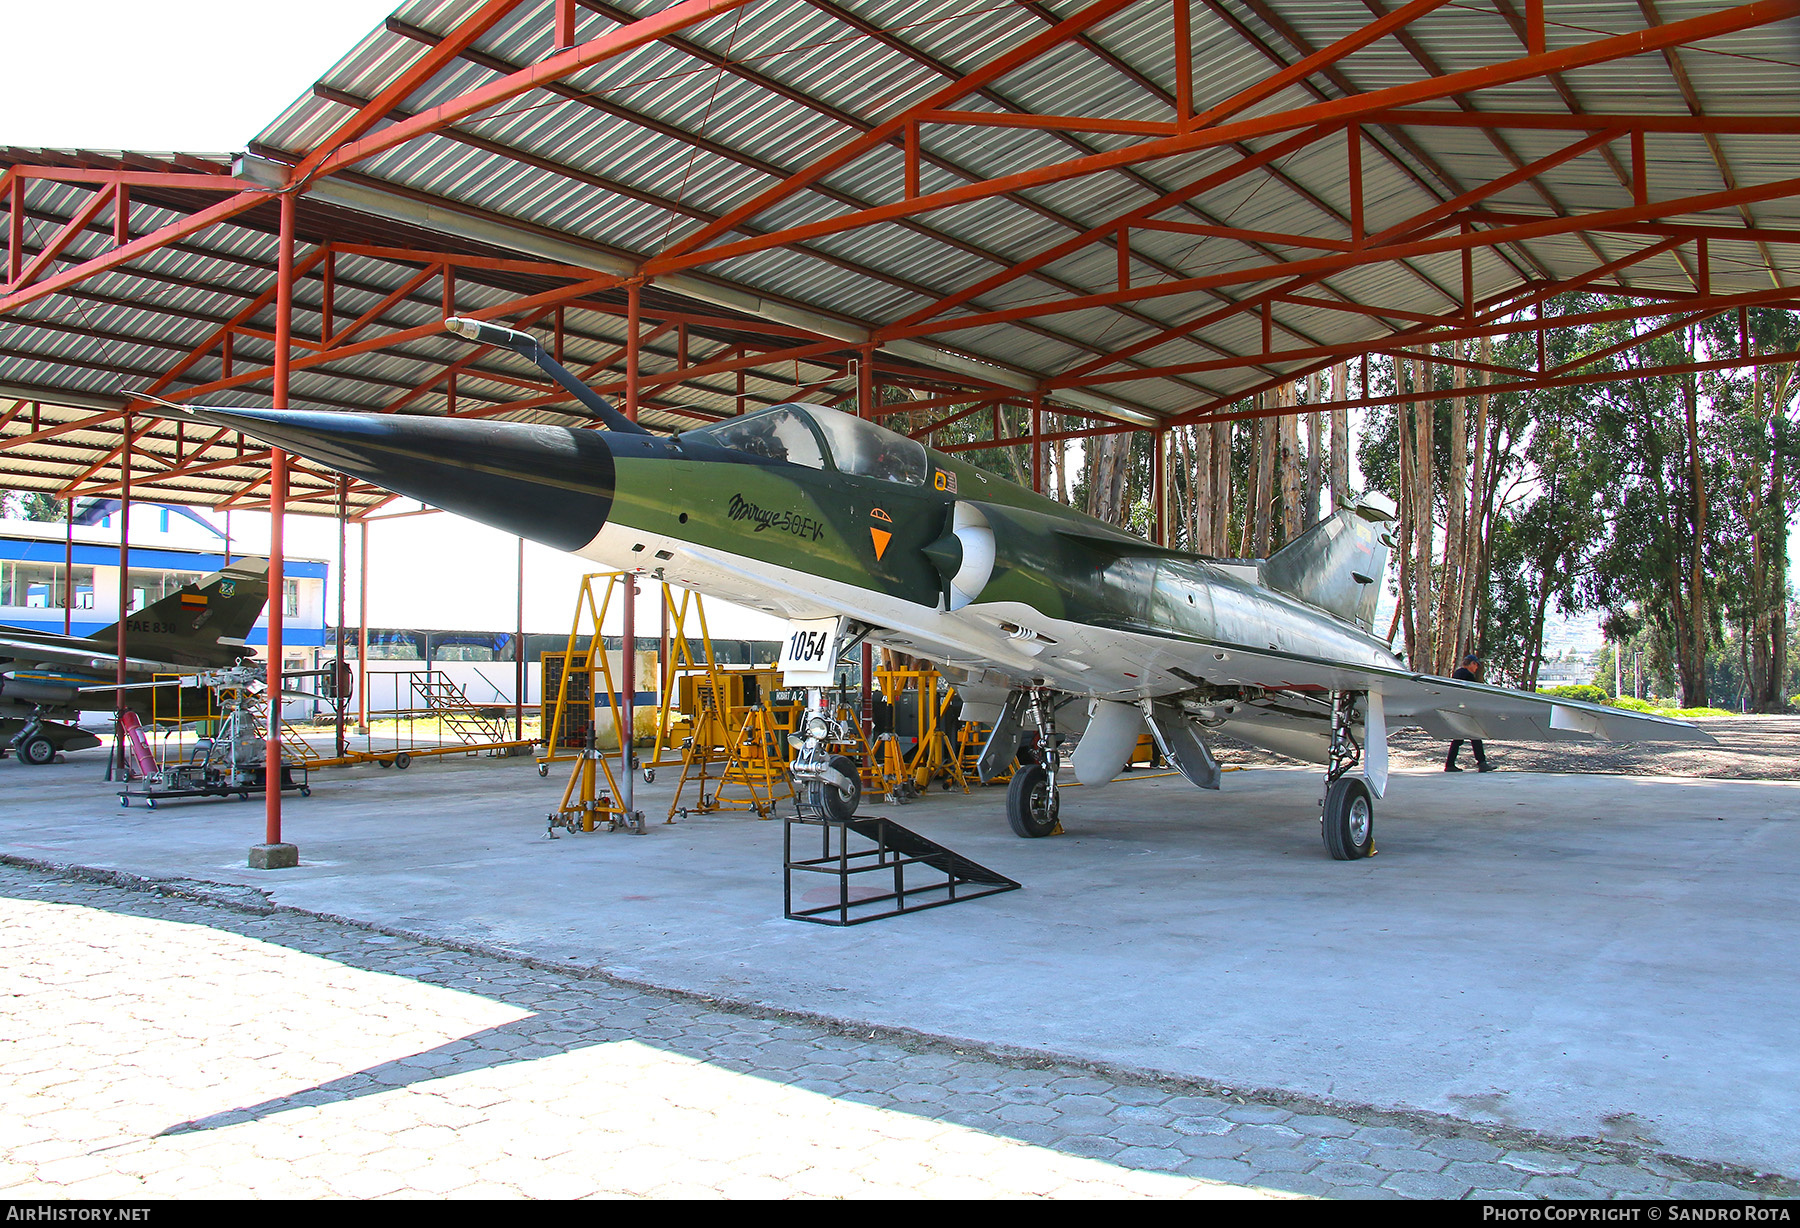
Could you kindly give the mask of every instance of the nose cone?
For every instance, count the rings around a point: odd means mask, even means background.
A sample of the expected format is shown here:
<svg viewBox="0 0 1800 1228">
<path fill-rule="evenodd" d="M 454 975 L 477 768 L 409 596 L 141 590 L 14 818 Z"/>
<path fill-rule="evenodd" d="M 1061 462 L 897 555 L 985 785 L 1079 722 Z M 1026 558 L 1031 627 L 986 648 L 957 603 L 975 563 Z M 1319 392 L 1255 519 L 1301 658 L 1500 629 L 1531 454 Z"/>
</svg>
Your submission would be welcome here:
<svg viewBox="0 0 1800 1228">
<path fill-rule="evenodd" d="M 586 546 L 605 524 L 613 502 L 615 473 L 612 453 L 601 433 L 554 426 L 390 414 L 195 408 L 192 415 L 438 508 L 568 552 Z"/>
</svg>

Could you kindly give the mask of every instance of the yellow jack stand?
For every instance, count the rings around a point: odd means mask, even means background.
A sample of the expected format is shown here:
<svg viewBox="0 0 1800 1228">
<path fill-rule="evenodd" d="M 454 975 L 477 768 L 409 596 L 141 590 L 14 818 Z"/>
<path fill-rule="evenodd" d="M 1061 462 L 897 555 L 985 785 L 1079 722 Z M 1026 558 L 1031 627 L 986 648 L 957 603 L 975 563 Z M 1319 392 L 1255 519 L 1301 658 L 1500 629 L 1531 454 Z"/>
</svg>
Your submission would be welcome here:
<svg viewBox="0 0 1800 1228">
<path fill-rule="evenodd" d="M 626 726 L 601 628 L 617 590 L 622 603 L 629 600 L 634 577 L 631 573 L 596 573 L 583 576 L 571 628 L 551 724 L 546 733 L 546 755 L 539 759 L 540 774 L 547 774 L 549 762 L 574 758 L 576 762 L 558 808 L 547 817 L 548 835 L 554 839 L 557 830 L 592 832 L 603 823 L 609 830 L 635 822 L 629 808 L 618 800 L 623 796 L 609 759 L 597 748 L 596 730 L 603 697 L 620 737 L 622 756 L 628 760 L 632 731 Z M 578 717 L 571 709 L 571 675 L 584 675 L 585 691 L 577 684 L 574 699 L 585 699 L 586 746 L 572 756 L 558 753 L 562 731 Z M 590 648 L 584 653 L 577 650 L 585 613 L 591 620 Z M 625 683 L 635 687 L 635 678 Z"/>
<path fill-rule="evenodd" d="M 895 708 L 902 690 L 911 689 L 917 693 L 916 746 L 906 764 L 906 772 L 918 793 L 923 794 L 934 779 L 941 779 L 946 789 L 955 786 L 969 792 L 958 751 L 940 724 L 940 716 L 955 692 L 951 691 L 940 705 L 937 686 L 942 677 L 936 670 L 879 670 L 876 674 L 887 702 Z"/>
</svg>

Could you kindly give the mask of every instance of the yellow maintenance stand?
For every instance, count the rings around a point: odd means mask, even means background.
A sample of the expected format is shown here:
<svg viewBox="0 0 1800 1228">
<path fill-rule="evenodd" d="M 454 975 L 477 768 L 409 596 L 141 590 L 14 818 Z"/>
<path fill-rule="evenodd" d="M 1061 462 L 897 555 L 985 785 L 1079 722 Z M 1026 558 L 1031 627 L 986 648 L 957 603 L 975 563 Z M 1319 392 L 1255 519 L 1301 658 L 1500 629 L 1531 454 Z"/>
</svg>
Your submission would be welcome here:
<svg viewBox="0 0 1800 1228">
<path fill-rule="evenodd" d="M 670 808 L 670 817 L 728 809 L 751 809 L 761 818 L 772 818 L 777 801 L 794 795 L 787 771 L 789 735 L 795 730 L 799 710 L 790 705 L 778 706 L 771 699 L 779 684 L 779 673 L 773 666 L 723 667 L 713 664 L 709 670 L 683 675 L 678 692 L 691 732 L 684 749 L 682 774 Z M 683 806 L 691 785 L 698 792 L 693 801 Z"/>
<path fill-rule="evenodd" d="M 955 690 L 949 690 L 940 699 L 939 686 L 943 676 L 938 671 L 929 669 L 885 669 L 875 671 L 883 696 L 895 714 L 896 734 L 915 737 L 915 747 L 904 763 L 902 786 L 909 784 L 919 794 L 923 794 L 933 780 L 942 780 L 945 788 L 960 787 L 966 794 L 969 790 L 960 755 L 941 723 L 943 715 L 954 698 Z M 898 710 L 901 693 L 912 690 L 917 699 L 914 729 L 900 730 Z M 885 749 L 890 761 L 899 755 L 895 744 Z"/>
<path fill-rule="evenodd" d="M 635 576 L 631 573 L 594 573 L 583 576 L 564 654 L 545 654 L 545 696 L 549 700 L 552 677 L 550 656 L 560 656 L 555 696 L 545 734 L 546 752 L 539 760 L 540 774 L 547 774 L 550 762 L 576 760 L 559 807 L 548 815 L 548 834 L 554 839 L 557 830 L 591 832 L 601 825 L 643 832 L 642 814 L 633 808 L 632 785 L 635 768 L 632 723 L 635 686 Z M 604 646 L 602 628 L 615 599 L 623 612 L 624 686 L 630 690 L 620 691 Z M 621 771 L 617 774 L 598 746 L 598 726 L 603 701 L 619 735 Z M 569 755 L 565 730 L 582 729 L 581 747 Z M 588 649 L 578 649 L 585 617 L 590 630 Z"/>
</svg>

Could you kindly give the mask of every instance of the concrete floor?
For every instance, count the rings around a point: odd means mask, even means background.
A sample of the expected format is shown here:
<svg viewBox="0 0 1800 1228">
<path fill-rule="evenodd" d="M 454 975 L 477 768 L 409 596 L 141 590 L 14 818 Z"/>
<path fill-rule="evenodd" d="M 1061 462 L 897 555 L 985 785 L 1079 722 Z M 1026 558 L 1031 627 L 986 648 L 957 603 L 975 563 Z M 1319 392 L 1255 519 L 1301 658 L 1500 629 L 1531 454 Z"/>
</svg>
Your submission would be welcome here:
<svg viewBox="0 0 1800 1228">
<path fill-rule="evenodd" d="M 780 825 L 730 814 L 653 827 L 647 837 L 599 833 L 545 840 L 544 813 L 561 797 L 562 773 L 541 780 L 528 760 L 444 760 L 397 773 L 368 767 L 316 775 L 313 798 L 289 800 L 287 834 L 302 850 L 298 870 L 250 872 L 244 852 L 262 836 L 261 805 L 226 801 L 121 810 L 95 751 L 47 769 L 0 761 L 0 852 L 41 861 L 258 887 L 280 904 L 581 964 L 652 983 L 790 1009 L 1357 1105 L 1417 1109 L 1573 1136 L 1603 1136 L 1690 1157 L 1800 1175 L 1800 1055 L 1796 1051 L 1800 783 L 1545 775 L 1397 773 L 1378 815 L 1376 859 L 1331 863 L 1317 834 L 1318 773 L 1270 767 L 1228 774 L 1222 794 L 1204 795 L 1165 775 L 1065 794 L 1066 837 L 1024 842 L 1008 832 L 998 790 L 934 795 L 906 807 L 870 806 L 1026 884 L 1024 891 L 843 931 L 781 919 Z M 667 806 L 669 774 L 639 797 L 655 821 Z"/>
</svg>

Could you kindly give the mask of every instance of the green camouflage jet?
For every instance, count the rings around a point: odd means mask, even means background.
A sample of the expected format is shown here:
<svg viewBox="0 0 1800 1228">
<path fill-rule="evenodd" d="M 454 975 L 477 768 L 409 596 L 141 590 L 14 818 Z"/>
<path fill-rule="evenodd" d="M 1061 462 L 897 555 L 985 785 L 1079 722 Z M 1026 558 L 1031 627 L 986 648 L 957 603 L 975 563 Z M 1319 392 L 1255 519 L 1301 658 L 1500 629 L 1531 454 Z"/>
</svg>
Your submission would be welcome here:
<svg viewBox="0 0 1800 1228">
<path fill-rule="evenodd" d="M 126 616 L 126 707 L 147 719 L 155 712 L 205 713 L 213 708 L 202 687 L 182 686 L 178 696 L 168 686 L 151 687 L 161 677 L 192 675 L 196 669 L 227 667 L 254 653 L 244 642 L 267 602 L 267 559 L 243 558 Z M 113 704 L 117 677 L 119 627 L 116 623 L 89 636 L 72 636 L 0 625 L 0 736 L 24 764 L 49 764 L 57 753 L 98 746 L 101 739 L 75 724 L 80 711 Z"/>
<path fill-rule="evenodd" d="M 962 675 L 963 716 L 994 725 L 980 764 L 984 781 L 1004 769 L 1024 745 L 1030 759 L 1010 780 L 1006 813 L 1020 836 L 1045 836 L 1059 829 L 1058 771 L 1069 733 L 1080 731 L 1068 762 L 1085 787 L 1102 787 L 1121 772 L 1146 725 L 1164 755 L 1195 786 L 1217 790 L 1222 775 L 1207 740 L 1213 730 L 1328 768 L 1322 827 L 1331 856 L 1352 860 L 1372 853 L 1374 802 L 1387 788 L 1387 729 L 1419 725 L 1440 738 L 1711 740 L 1691 724 L 1412 672 L 1370 629 L 1390 547 L 1391 505 L 1374 496 L 1337 510 L 1266 560 L 1216 560 L 1157 546 L 875 424 L 823 406 L 790 403 L 662 438 L 631 422 L 550 358 L 532 336 L 474 320 L 449 320 L 453 333 L 530 357 L 607 430 L 425 416 L 197 407 L 186 412 L 399 493 L 620 570 L 634 571 L 801 622 L 931 659 Z M 860 795 L 853 765 L 820 752 L 826 730 L 819 726 L 793 769 L 831 813 L 848 815 Z M 800 629 L 790 645 L 821 651 L 829 674 L 839 636 Z"/>
</svg>

